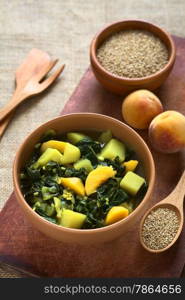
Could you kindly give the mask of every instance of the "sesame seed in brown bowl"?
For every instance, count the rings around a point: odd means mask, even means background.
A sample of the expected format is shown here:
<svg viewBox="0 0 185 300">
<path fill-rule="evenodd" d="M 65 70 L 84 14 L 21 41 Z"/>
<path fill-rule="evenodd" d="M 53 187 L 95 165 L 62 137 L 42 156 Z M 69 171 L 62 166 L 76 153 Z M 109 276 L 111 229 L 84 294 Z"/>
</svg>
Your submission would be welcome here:
<svg viewBox="0 0 185 300">
<path fill-rule="evenodd" d="M 90 47 L 90 57 L 92 69 L 96 78 L 105 88 L 114 93 L 124 95 L 134 90 L 141 89 L 155 90 L 157 88 L 164 82 L 170 73 L 174 64 L 176 51 L 172 37 L 163 29 L 151 23 L 140 20 L 127 20 L 123 21 L 117 22 L 106 27 L 97 34 L 93 40 Z"/>
</svg>

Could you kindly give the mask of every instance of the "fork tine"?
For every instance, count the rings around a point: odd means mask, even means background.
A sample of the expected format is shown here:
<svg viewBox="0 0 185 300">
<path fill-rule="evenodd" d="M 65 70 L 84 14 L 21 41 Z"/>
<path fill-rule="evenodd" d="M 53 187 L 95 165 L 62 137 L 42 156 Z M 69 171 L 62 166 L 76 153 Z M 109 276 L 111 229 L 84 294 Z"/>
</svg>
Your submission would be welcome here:
<svg viewBox="0 0 185 300">
<path fill-rule="evenodd" d="M 64 69 L 65 68 L 65 64 L 63 64 L 59 69 L 48 78 L 41 83 L 40 82 L 40 87 L 39 92 L 43 91 L 45 89 L 51 85 L 49 84 L 52 84 L 60 75 Z"/>
<path fill-rule="evenodd" d="M 56 64 L 59 60 L 57 59 L 50 61 L 48 65 L 41 70 L 37 75 L 36 77 L 39 82 L 45 77 L 48 73 Z"/>
</svg>

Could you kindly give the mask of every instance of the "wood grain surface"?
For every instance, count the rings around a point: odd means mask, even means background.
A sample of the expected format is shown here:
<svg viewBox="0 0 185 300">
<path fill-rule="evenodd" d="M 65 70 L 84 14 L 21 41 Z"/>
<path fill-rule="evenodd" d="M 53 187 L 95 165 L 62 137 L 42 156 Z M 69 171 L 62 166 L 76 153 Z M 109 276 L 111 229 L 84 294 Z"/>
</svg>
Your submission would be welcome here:
<svg viewBox="0 0 185 300">
<path fill-rule="evenodd" d="M 98 247 L 94 247 L 64 244 L 48 238 L 33 228 L 24 217 L 13 193 L 0 214 L 0 226 L 1 230 L 0 241 L 0 261 L 8 262 L 35 274 L 48 277 L 140 277 L 180 277 L 185 263 L 185 231 L 184 229 L 178 241 L 168 252 L 159 254 L 153 254 L 149 253 L 142 248 L 139 242 L 138 235 L 138 228 L 141 215 L 138 218 L 135 225 L 121 238 L 110 243 L 105 244 Z M 62 112 L 62 114 L 74 112 L 96 112 L 112 116 L 121 120 L 121 98 L 105 91 L 98 83 L 91 72 L 89 68 Z M 162 100 L 165 110 L 174 109 L 185 114 L 185 39 L 174 37 L 177 48 L 177 58 L 173 71 L 163 86 L 156 92 Z M 149 205 L 150 206 L 159 201 L 169 194 L 175 186 L 181 174 L 185 167 L 185 152 L 167 155 L 158 153 L 152 150 L 155 162 L 157 175 L 154 193 Z M 150 146 L 146 131 L 138 132 Z"/>
</svg>

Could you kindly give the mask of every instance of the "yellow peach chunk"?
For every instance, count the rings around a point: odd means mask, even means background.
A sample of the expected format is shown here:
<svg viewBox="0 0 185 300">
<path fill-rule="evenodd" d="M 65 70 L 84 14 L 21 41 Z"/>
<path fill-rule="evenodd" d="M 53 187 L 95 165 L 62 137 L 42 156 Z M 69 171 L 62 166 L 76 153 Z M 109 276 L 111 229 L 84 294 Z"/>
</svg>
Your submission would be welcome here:
<svg viewBox="0 0 185 300">
<path fill-rule="evenodd" d="M 108 213 L 105 220 L 105 225 L 110 225 L 123 219 L 129 215 L 129 210 L 126 208 L 122 206 L 115 206 L 111 208 Z"/>
<path fill-rule="evenodd" d="M 60 179 L 59 177 L 58 183 L 63 185 L 64 187 L 69 189 L 73 191 L 77 194 L 81 196 L 84 196 L 85 194 L 85 188 L 83 183 L 81 179 L 77 177 L 70 177 L 66 178 L 62 177 Z"/>
<path fill-rule="evenodd" d="M 136 160 L 130 160 L 128 161 L 123 163 L 124 168 L 125 166 L 125 170 L 126 172 L 130 171 L 134 171 L 136 168 L 138 164 L 138 161 Z"/>
<path fill-rule="evenodd" d="M 107 180 L 112 177 L 115 176 L 116 173 L 111 166 L 98 166 L 97 168 L 91 171 L 88 175 L 86 179 L 85 186 L 85 190 L 87 195 L 89 195 L 95 192 L 97 188 Z"/>
<path fill-rule="evenodd" d="M 53 148 L 58 150 L 59 151 L 63 153 L 66 145 L 66 142 L 59 141 L 55 140 L 50 140 L 48 141 L 43 143 L 41 147 L 41 152 L 43 152 L 48 148 Z"/>
</svg>

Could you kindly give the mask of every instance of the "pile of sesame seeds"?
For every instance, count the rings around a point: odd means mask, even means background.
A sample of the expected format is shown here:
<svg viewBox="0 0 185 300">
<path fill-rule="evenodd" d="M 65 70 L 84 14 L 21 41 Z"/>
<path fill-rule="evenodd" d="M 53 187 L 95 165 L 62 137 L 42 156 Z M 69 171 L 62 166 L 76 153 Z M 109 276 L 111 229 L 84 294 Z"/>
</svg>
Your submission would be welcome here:
<svg viewBox="0 0 185 300">
<path fill-rule="evenodd" d="M 162 249 L 168 246 L 173 240 L 176 235 L 177 232 L 179 227 L 179 220 L 177 214 L 171 209 L 163 207 L 160 208 L 155 209 L 157 210 L 152 210 L 146 218 L 143 225 L 142 232 L 142 238 L 144 243 L 147 247 L 151 249 L 156 250 Z"/>
<path fill-rule="evenodd" d="M 156 36 L 149 31 L 141 30 L 125 30 L 112 35 L 106 40 L 100 46 L 97 50 L 97 57 L 101 65 L 108 71 L 113 74 L 121 77 L 134 78 L 139 78 L 154 74 L 165 66 L 168 62 L 169 56 L 167 48 L 163 42 Z"/>
</svg>

